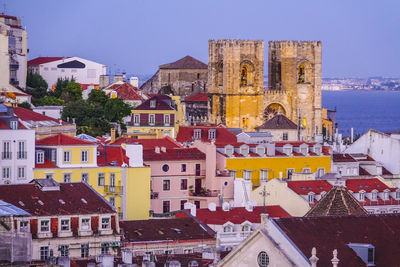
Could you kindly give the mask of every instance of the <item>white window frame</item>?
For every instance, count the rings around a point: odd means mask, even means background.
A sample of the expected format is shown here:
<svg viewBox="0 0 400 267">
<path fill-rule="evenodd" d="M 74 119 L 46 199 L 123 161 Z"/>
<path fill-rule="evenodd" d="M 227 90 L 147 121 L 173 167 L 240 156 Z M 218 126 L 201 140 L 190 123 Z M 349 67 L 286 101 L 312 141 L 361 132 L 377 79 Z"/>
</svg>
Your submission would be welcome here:
<svg viewBox="0 0 400 267">
<path fill-rule="evenodd" d="M 29 220 L 20 220 L 18 224 L 19 230 L 21 232 L 30 232 L 30 224 Z M 26 224 L 27 225 L 22 225 L 22 224 Z"/>
<path fill-rule="evenodd" d="M 134 124 L 135 126 L 139 126 L 140 124 L 140 114 L 134 114 Z"/>
<path fill-rule="evenodd" d="M 19 139 L 18 144 L 17 159 L 26 159 L 27 157 L 26 152 L 27 154 L 26 149 L 26 141 L 24 140 L 20 140 Z"/>
<path fill-rule="evenodd" d="M 91 229 L 91 218 L 89 217 L 84 217 L 80 219 L 80 227 L 79 227 L 81 231 L 90 231 Z M 85 225 L 85 229 L 83 223 L 85 219 L 85 221 L 88 220 L 88 224 Z"/>
<path fill-rule="evenodd" d="M 81 151 L 81 163 L 88 163 L 89 161 L 89 150 L 85 149 L 84 149 L 82 150 Z"/>
<path fill-rule="evenodd" d="M 249 147 L 246 145 L 242 146 L 240 148 L 240 154 L 245 155 L 243 156 L 248 156 L 249 152 Z"/>
<path fill-rule="evenodd" d="M 193 138 L 196 140 L 200 140 L 201 138 L 202 133 L 201 129 L 194 129 L 193 132 Z"/>
<path fill-rule="evenodd" d="M 215 140 L 216 138 L 216 129 L 209 129 L 208 132 L 208 139 L 211 140 Z"/>
<path fill-rule="evenodd" d="M 70 232 L 71 230 L 71 220 L 68 218 L 60 218 L 60 231 L 65 232 Z M 66 222 L 67 220 L 67 225 L 64 224 L 63 226 L 63 222 Z M 67 226 L 67 229 L 63 229 L 63 227 L 64 227 Z"/>
<path fill-rule="evenodd" d="M 288 141 L 289 137 L 288 139 L 289 136 L 289 133 L 287 132 L 283 132 L 282 135 L 282 140 L 284 141 Z"/>
<path fill-rule="evenodd" d="M 150 102 L 150 108 L 156 108 L 156 104 L 157 100 L 155 99 L 151 99 Z"/>
<path fill-rule="evenodd" d="M 47 260 L 49 257 L 50 250 L 49 246 L 40 246 L 40 250 L 39 248 L 40 254 L 40 259 L 43 260 Z"/>
<path fill-rule="evenodd" d="M 310 204 L 314 204 L 315 200 L 315 194 L 311 192 L 311 193 L 308 194 L 308 203 Z"/>
<path fill-rule="evenodd" d="M 71 150 L 63 150 L 63 162 L 66 163 L 71 163 Z"/>
<path fill-rule="evenodd" d="M 318 155 L 322 154 L 321 153 L 321 146 L 314 146 L 314 153 Z"/>
<path fill-rule="evenodd" d="M 81 173 L 81 181 L 83 182 L 87 182 L 85 183 L 89 184 L 89 173 Z M 86 176 L 86 179 L 84 179 L 84 176 Z"/>
<path fill-rule="evenodd" d="M 5 179 L 10 179 L 11 177 L 11 167 L 7 166 L 3 167 L 2 168 L 2 178 Z"/>
<path fill-rule="evenodd" d="M 388 191 L 384 191 L 383 194 L 383 200 L 385 200 L 385 201 L 390 199 L 390 192 Z"/>
<path fill-rule="evenodd" d="M 283 149 L 283 153 L 289 156 L 291 155 L 293 150 L 292 146 L 288 145 L 289 146 L 284 146 Z"/>
<path fill-rule="evenodd" d="M 36 163 L 39 164 L 44 164 L 44 152 L 42 151 L 38 151 L 36 154 Z"/>
<path fill-rule="evenodd" d="M 69 255 L 69 245 L 63 244 L 64 245 L 59 245 L 60 256 L 63 257 L 68 257 Z"/>
<path fill-rule="evenodd" d="M 17 169 L 17 179 L 25 179 L 26 177 L 26 167 L 24 166 L 18 166 Z"/>
<path fill-rule="evenodd" d="M 53 179 L 54 175 L 54 173 L 45 173 L 45 178 L 48 179 Z"/>
<path fill-rule="evenodd" d="M 251 180 L 251 178 L 252 170 L 243 170 L 243 179 L 246 180 Z"/>
<path fill-rule="evenodd" d="M 2 150 L 3 148 L 2 155 L 2 159 L 8 160 L 12 159 L 11 148 L 11 141 L 6 140 L 8 141 L 3 141 Z"/>
<path fill-rule="evenodd" d="M 225 146 L 225 154 L 229 156 L 229 157 L 233 155 L 234 151 L 234 147 L 232 146 Z"/>
<path fill-rule="evenodd" d="M 116 173 L 112 172 L 113 173 L 109 173 L 109 186 L 111 187 L 115 187 L 116 185 Z"/>
<path fill-rule="evenodd" d="M 110 230 L 111 228 L 111 217 L 101 217 L 101 230 Z M 108 220 L 108 222 L 103 222 L 103 220 Z"/>
<path fill-rule="evenodd" d="M 169 179 L 163 179 L 162 182 L 162 190 L 165 191 L 171 191 L 171 180 Z M 165 184 L 168 184 L 168 189 L 164 189 L 164 182 L 168 182 Z"/>
<path fill-rule="evenodd" d="M 18 128 L 18 121 L 13 120 L 11 121 L 10 122 L 10 126 L 11 130 L 17 130 Z"/>
<path fill-rule="evenodd" d="M 149 114 L 149 125 L 154 126 L 155 124 L 155 114 Z"/>
<path fill-rule="evenodd" d="M 63 173 L 63 182 L 66 183 L 71 183 L 72 181 L 72 175 L 69 171 L 69 173 Z M 66 181 L 66 177 L 70 177 L 68 178 L 69 180 L 70 181 Z"/>
<path fill-rule="evenodd" d="M 318 168 L 317 171 L 317 176 L 318 178 L 323 176 L 325 173 L 325 168 Z"/>
<path fill-rule="evenodd" d="M 307 174 L 311 174 L 311 168 L 303 168 L 302 171 L 302 173 Z"/>
<path fill-rule="evenodd" d="M 106 174 L 103 172 L 99 172 L 97 175 L 97 185 L 100 186 L 105 186 L 105 184 Z M 100 175 L 102 178 L 102 180 L 100 180 Z M 100 182 L 101 181 L 103 182 Z"/>
<path fill-rule="evenodd" d="M 166 126 L 170 126 L 170 114 L 164 114 L 164 125 Z"/>
<path fill-rule="evenodd" d="M 398 201 L 400 198 L 400 190 L 397 190 L 395 193 L 395 197 Z"/>
<path fill-rule="evenodd" d="M 260 182 L 267 182 L 268 180 L 268 170 L 266 169 L 261 169 L 260 172 Z"/>
<path fill-rule="evenodd" d="M 374 191 L 372 192 L 371 193 L 371 199 L 372 201 L 376 201 L 378 196 L 378 192 Z"/>
<path fill-rule="evenodd" d="M 51 230 L 51 223 L 50 219 L 42 219 L 40 220 L 39 221 L 39 233 L 49 233 Z M 48 223 L 47 228 L 48 226 L 48 230 L 42 230 L 42 222 L 46 222 Z"/>
<path fill-rule="evenodd" d="M 289 179 L 292 177 L 295 172 L 295 169 L 293 168 L 287 168 L 286 171 L 286 178 Z M 289 171 L 291 171 L 290 174 L 290 178 L 289 175 Z"/>
<path fill-rule="evenodd" d="M 359 201 L 364 202 L 365 200 L 365 191 L 360 191 L 359 194 Z"/>
<path fill-rule="evenodd" d="M 109 199 L 109 203 L 113 206 L 115 207 L 115 197 L 110 196 Z"/>
</svg>

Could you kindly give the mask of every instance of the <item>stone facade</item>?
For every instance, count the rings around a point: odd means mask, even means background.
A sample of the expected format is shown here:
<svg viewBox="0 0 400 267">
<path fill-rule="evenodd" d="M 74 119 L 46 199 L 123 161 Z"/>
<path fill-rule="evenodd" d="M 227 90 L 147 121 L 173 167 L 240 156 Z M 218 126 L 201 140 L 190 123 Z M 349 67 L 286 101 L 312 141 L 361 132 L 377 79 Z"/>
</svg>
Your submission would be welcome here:
<svg viewBox="0 0 400 267">
<path fill-rule="evenodd" d="M 149 94 L 171 94 L 179 96 L 183 99 L 198 93 L 207 93 L 207 65 L 200 61 L 190 56 L 187 56 L 177 61 L 159 66 L 159 70 L 147 81 L 141 86 L 142 92 Z"/>
<path fill-rule="evenodd" d="M 216 124 L 222 123 L 228 127 L 239 127 L 252 132 L 256 126 L 262 125 L 263 120 L 263 78 L 264 56 L 264 41 L 225 40 L 209 40 L 209 49 L 208 80 L 209 104 L 209 121 Z"/>
<path fill-rule="evenodd" d="M 269 81 L 268 90 L 265 95 L 264 100 L 264 116 L 268 118 L 280 109 L 283 114 L 291 120 L 296 122 L 301 119 L 303 126 L 302 134 L 307 140 L 311 140 L 322 133 L 321 85 L 322 45 L 320 41 L 269 41 L 268 59 Z"/>
</svg>

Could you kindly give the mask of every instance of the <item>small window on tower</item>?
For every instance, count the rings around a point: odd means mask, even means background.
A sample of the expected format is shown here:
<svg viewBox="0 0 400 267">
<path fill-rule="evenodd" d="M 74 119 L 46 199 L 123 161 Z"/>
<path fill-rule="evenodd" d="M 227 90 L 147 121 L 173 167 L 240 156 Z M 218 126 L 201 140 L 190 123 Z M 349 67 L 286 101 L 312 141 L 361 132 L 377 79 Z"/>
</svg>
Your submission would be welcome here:
<svg viewBox="0 0 400 267">
<path fill-rule="evenodd" d="M 248 76 L 247 78 L 248 74 L 248 71 L 246 66 L 243 66 L 241 70 L 241 86 L 246 86 L 247 84 Z"/>
<path fill-rule="evenodd" d="M 298 69 L 298 83 L 304 83 L 305 81 L 305 69 L 304 65 L 300 65 Z"/>
</svg>

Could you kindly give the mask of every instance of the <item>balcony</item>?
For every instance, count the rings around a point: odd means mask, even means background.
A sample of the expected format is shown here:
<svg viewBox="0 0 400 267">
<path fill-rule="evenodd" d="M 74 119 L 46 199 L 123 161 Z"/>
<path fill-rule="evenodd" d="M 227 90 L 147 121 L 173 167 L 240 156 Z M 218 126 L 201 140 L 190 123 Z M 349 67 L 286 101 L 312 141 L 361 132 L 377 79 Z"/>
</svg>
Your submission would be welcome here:
<svg viewBox="0 0 400 267">
<path fill-rule="evenodd" d="M 159 193 L 157 192 L 151 192 L 151 199 L 158 199 L 158 197 Z"/>
<path fill-rule="evenodd" d="M 195 176 L 205 176 L 206 174 L 206 170 L 196 170 L 195 172 Z"/>
<path fill-rule="evenodd" d="M 191 196 L 206 197 L 218 197 L 219 191 L 217 190 L 208 190 L 210 189 L 204 190 L 203 188 L 198 192 L 190 191 L 189 195 Z"/>
<path fill-rule="evenodd" d="M 5 159 L 11 159 L 12 157 L 12 152 L 2 152 L 2 157 L 3 161 Z"/>
<path fill-rule="evenodd" d="M 114 186 L 106 185 L 105 187 L 104 185 L 104 190 L 106 194 L 123 194 L 123 187 L 121 186 Z"/>
<path fill-rule="evenodd" d="M 219 239 L 222 245 L 223 244 L 227 243 L 230 244 L 238 244 L 248 237 L 252 232 L 250 231 L 246 232 L 218 232 L 217 235 L 217 239 Z"/>
<path fill-rule="evenodd" d="M 27 159 L 27 152 L 25 151 L 21 151 L 17 152 L 17 159 Z"/>
</svg>

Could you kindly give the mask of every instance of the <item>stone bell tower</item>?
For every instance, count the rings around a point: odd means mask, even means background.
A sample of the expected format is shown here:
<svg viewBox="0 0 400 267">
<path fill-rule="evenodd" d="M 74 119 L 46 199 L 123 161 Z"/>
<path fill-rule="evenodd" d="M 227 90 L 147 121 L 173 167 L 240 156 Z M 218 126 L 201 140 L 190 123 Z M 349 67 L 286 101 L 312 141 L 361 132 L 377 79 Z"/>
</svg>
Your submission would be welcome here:
<svg viewBox="0 0 400 267">
<path fill-rule="evenodd" d="M 221 123 L 229 127 L 239 127 L 245 130 L 251 131 L 263 122 L 263 76 L 264 54 L 264 41 L 238 40 L 209 40 L 208 88 L 209 98 L 209 119 L 211 123 L 217 124 Z"/>
<path fill-rule="evenodd" d="M 270 41 L 268 55 L 268 72 L 269 82 L 268 90 L 265 95 L 265 105 L 264 116 L 266 120 L 280 109 L 283 114 L 297 124 L 303 125 L 302 134 L 307 140 L 314 140 L 322 134 L 321 84 L 322 45 L 320 41 Z"/>
</svg>

